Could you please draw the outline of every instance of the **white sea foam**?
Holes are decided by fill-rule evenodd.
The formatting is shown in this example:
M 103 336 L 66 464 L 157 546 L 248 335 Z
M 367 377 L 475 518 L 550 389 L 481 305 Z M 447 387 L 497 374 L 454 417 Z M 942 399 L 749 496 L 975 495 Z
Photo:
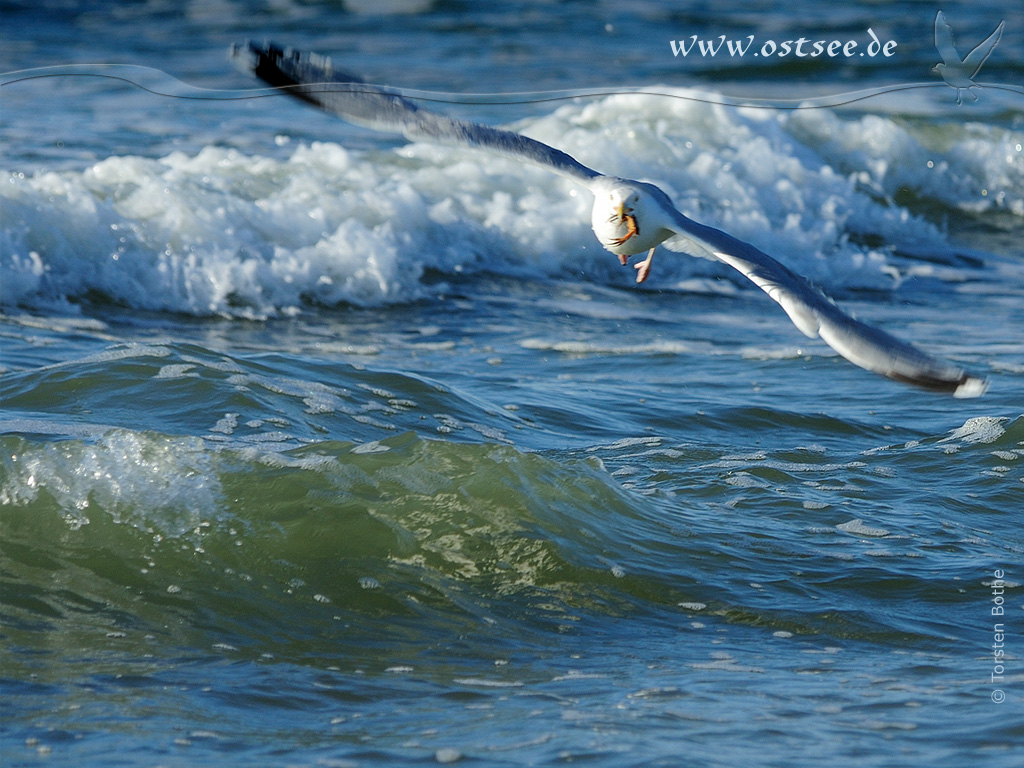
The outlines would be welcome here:
M 860 519 L 853 519 L 837 525 L 837 529 L 857 536 L 874 537 L 884 537 L 889 535 L 889 530 L 882 528 L 869 526 Z
M 1018 216 L 1024 216 L 1024 148 L 1021 132 L 968 123 L 931 137 L 916 136 L 898 122 L 880 116 L 867 116 L 851 121 L 841 120 L 830 110 L 809 110 L 796 115 L 790 124 L 794 135 L 817 147 L 822 157 L 840 170 L 851 172 L 859 168 L 868 175 L 869 182 L 888 196 L 906 188 L 920 195 L 971 210 L 1005 209 Z
M 683 354 L 690 351 L 690 345 L 680 342 L 660 340 L 647 343 L 617 344 L 577 340 L 549 340 L 534 338 L 527 338 L 519 342 L 522 348 L 536 350 L 548 350 L 577 355 L 638 355 L 642 354 L 661 355 Z
M 0 504 L 25 504 L 34 501 L 42 491 L 57 501 L 69 525 L 76 528 L 89 523 L 94 511 L 109 515 L 117 522 L 130 524 L 145 530 L 154 528 L 165 536 L 180 536 L 194 529 L 203 517 L 219 507 L 221 494 L 219 477 L 212 467 L 212 456 L 201 439 L 169 437 L 114 428 L 89 441 L 60 441 L 27 450 L 14 457 L 9 466 L 11 470 L 0 493 Z
M 979 443 L 983 444 L 992 443 L 996 441 L 1005 434 L 1005 425 L 1010 419 L 1003 417 L 975 417 L 969 419 L 960 427 L 953 431 L 946 437 L 939 440 L 940 443 L 954 442 L 958 441 L 964 443 L 974 444 Z
M 309 303 L 375 305 L 414 300 L 428 290 L 419 279 L 427 268 L 451 274 L 481 269 L 542 276 L 572 274 L 595 282 L 622 282 L 631 276 L 597 245 L 589 228 L 590 194 L 548 171 L 468 149 L 412 144 L 394 150 L 350 151 L 334 143 L 298 144 L 289 158 L 275 159 L 210 145 L 193 156 L 177 152 L 159 159 L 115 155 L 81 171 L 4 174 L 0 194 L 2 305 L 67 306 L 69 301 L 98 293 L 133 307 L 195 314 L 261 317 L 293 313 Z M 685 214 L 747 239 L 809 277 L 832 286 L 890 288 L 897 272 L 890 249 L 855 244 L 850 236 L 872 236 L 910 253 L 927 250 L 930 259 L 953 255 L 941 230 L 885 198 L 904 187 L 953 207 L 995 207 L 1024 216 L 1024 137 L 999 127 L 968 124 L 932 144 L 887 116 L 846 119 L 825 108 L 788 113 L 717 106 L 662 96 L 629 94 L 564 105 L 550 114 L 520 122 L 515 128 L 571 153 L 600 171 L 653 181 L 665 187 Z M 657 266 L 662 285 L 684 285 L 730 271 L 712 264 L 666 253 Z

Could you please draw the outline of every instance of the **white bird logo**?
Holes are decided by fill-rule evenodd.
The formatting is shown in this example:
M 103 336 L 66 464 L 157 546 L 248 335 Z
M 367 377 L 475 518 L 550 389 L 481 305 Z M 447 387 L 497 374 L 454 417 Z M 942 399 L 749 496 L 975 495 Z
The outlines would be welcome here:
M 969 90 L 977 85 L 972 81 L 1001 38 L 1005 23 L 1003 20 L 990 35 L 961 60 L 954 44 L 952 28 L 946 20 L 942 11 L 937 11 L 934 30 L 936 47 L 944 61 L 934 66 L 932 71 L 937 72 L 949 86 L 956 90 L 956 102 L 962 104 L 962 91 L 966 90 L 975 102 L 978 97 Z

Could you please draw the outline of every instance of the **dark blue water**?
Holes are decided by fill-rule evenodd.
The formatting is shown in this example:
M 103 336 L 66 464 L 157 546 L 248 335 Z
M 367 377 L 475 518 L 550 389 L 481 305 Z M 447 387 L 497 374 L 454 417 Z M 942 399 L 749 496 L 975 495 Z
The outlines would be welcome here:
M 1004 21 L 1004 32 L 963 106 L 935 73 L 934 5 L 735 4 L 722 10 L 682 2 L 505 4 L 501 9 L 442 2 L 351 3 L 4 5 L 0 60 L 1 80 L 0 300 L 0 633 L 0 763 L 6 765 L 175 766 L 549 765 L 1010 766 L 1020 764 L 1024 458 L 1024 99 L 1024 16 L 1015 4 L 943 7 L 963 55 Z M 350 127 L 281 97 L 250 99 L 258 85 L 229 64 L 227 47 L 250 37 L 320 51 L 374 81 L 434 94 L 433 108 L 527 132 L 602 171 L 652 181 L 668 189 L 684 213 L 751 241 L 812 279 L 852 312 L 989 378 L 987 395 L 962 401 L 891 383 L 846 363 L 821 342 L 804 338 L 770 299 L 722 266 L 662 250 L 642 288 L 594 241 L 583 191 L 543 171 L 468 150 L 415 144 Z M 897 44 L 892 57 L 673 57 L 670 39 L 871 40 L 867 29 Z

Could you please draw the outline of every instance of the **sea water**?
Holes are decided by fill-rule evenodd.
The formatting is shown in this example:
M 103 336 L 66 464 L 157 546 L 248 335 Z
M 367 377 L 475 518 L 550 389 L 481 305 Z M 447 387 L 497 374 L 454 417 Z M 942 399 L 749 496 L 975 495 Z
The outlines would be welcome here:
M 169 766 L 551 765 L 1018 765 L 1024 740 L 1020 581 L 1024 578 L 1024 98 L 1011 87 L 1024 73 L 1020 11 L 1012 5 L 944 7 L 963 55 L 1005 20 L 1005 32 L 963 105 L 930 68 L 936 63 L 932 6 L 737 5 L 720 13 L 691 3 L 514 3 L 500 9 L 424 2 L 32 6 L 4 8 L 2 65 L 3 75 L 0 211 L 0 545 L 3 553 L 0 756 L 4 765 Z M 661 250 L 643 287 L 592 237 L 587 192 L 546 171 L 471 150 L 412 142 L 351 127 L 263 89 L 227 61 L 230 43 L 266 38 L 331 55 L 336 66 L 420 95 L 426 107 L 524 132 L 601 171 L 658 183 L 685 214 L 750 241 L 822 287 L 847 310 L 989 378 L 987 395 L 967 402 L 909 388 L 862 371 L 798 332 L 773 302 L 725 266 Z M 673 55 L 670 39 L 873 39 L 898 41 L 892 57 L 761 61 Z

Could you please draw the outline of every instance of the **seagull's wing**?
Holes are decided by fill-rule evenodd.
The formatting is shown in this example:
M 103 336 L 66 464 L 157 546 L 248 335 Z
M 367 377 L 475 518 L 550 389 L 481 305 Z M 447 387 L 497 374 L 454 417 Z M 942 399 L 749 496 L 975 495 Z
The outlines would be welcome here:
M 400 134 L 410 139 L 483 148 L 519 160 L 524 160 L 564 175 L 584 185 L 600 175 L 568 155 L 543 143 L 515 133 L 458 120 L 421 108 L 410 100 L 386 88 L 366 84 L 359 78 L 332 68 L 328 58 L 250 41 L 243 46 L 232 46 L 231 56 L 238 64 L 269 84 L 355 124 L 381 131 Z
M 935 44 L 938 51 L 944 62 L 947 66 L 953 66 L 960 67 L 962 62 L 954 44 L 952 28 L 945 19 L 943 12 L 941 10 L 937 12 L 934 28 Z
M 695 256 L 712 257 L 738 270 L 779 303 L 799 329 L 809 337 L 820 337 L 832 348 L 853 364 L 895 380 L 949 393 L 962 398 L 981 396 L 987 389 L 987 382 L 964 371 L 955 365 L 930 356 L 913 346 L 847 315 L 826 297 L 809 285 L 804 279 L 753 246 L 716 229 L 694 222 L 675 209 L 666 196 L 662 204 L 671 216 L 676 236 L 671 240 L 673 249 L 685 250 Z
M 964 69 L 971 79 L 977 75 L 981 67 L 1001 38 L 1005 23 L 1002 20 L 995 30 L 966 56 L 964 60 Z

